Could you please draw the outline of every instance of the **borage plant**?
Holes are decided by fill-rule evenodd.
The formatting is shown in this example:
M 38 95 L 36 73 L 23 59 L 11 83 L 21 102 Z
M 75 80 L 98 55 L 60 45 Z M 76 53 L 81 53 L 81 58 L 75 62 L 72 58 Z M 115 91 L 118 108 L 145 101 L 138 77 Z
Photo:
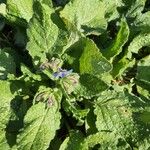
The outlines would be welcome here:
M 28 0 L 0 0 L 0 103 L 0 150 L 7 150 L 11 149 L 22 150 L 89 150 L 95 149 L 110 150 L 150 150 L 150 4 L 149 0 L 114 0 Z

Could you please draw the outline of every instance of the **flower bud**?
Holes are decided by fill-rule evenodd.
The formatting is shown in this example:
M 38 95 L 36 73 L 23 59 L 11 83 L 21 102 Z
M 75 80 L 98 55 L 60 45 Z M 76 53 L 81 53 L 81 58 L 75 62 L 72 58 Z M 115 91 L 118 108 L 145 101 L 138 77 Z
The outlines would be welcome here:
M 73 73 L 64 78 L 62 80 L 63 87 L 64 87 L 66 92 L 69 94 L 70 94 L 78 87 L 79 83 L 79 75 L 75 73 Z

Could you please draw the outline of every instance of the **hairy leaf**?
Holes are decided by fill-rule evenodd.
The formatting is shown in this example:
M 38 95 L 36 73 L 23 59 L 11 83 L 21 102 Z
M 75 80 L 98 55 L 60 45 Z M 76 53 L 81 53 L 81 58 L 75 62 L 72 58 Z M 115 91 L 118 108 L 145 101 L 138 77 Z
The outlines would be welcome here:
M 85 33 L 89 34 L 93 32 L 100 33 L 107 28 L 107 23 L 104 17 L 105 13 L 105 8 L 102 2 L 98 0 L 87 0 L 83 1 L 77 0 L 73 0 L 69 2 L 61 12 L 61 17 L 68 20 L 68 21 L 76 26 L 76 28 L 82 32 L 87 32 Z
M 88 74 L 84 74 L 80 76 L 80 84 L 79 88 L 75 91 L 77 94 L 78 95 L 83 96 L 87 98 L 90 98 L 94 96 L 99 96 L 99 95 L 101 92 L 106 90 L 107 88 L 108 90 L 108 85 L 103 81 L 99 78 L 95 76 Z
M 117 135 L 119 135 L 125 139 L 129 138 L 129 137 L 133 139 L 132 143 L 136 142 L 140 143 L 141 139 L 148 139 L 149 137 L 149 130 L 150 126 L 148 126 L 139 120 L 138 119 L 138 114 L 141 113 L 141 115 L 144 111 L 144 109 L 149 109 L 149 104 L 148 102 L 144 102 L 135 96 L 125 92 L 126 93 L 118 93 L 112 92 L 108 91 L 110 92 L 105 92 L 101 94 L 101 95 L 96 102 L 95 109 L 95 113 L 97 117 L 96 125 L 98 130 L 101 131 L 106 131 L 113 132 Z
M 54 137 L 56 133 L 56 129 L 57 131 L 59 129 L 61 116 L 59 111 L 60 107 L 60 103 L 61 97 L 60 95 L 52 99 L 49 99 L 53 97 L 50 97 L 48 100 L 48 107 L 44 106 L 46 105 L 40 101 L 38 104 L 32 106 L 27 113 L 24 120 L 24 130 L 19 134 L 17 142 L 18 144 L 18 149 L 23 150 L 37 149 L 42 150 L 46 150 L 48 147 L 50 143 L 50 142 Z M 41 99 L 43 98 L 41 97 L 40 97 Z
M 80 58 L 80 73 L 82 74 L 86 73 L 94 75 L 96 75 L 100 76 L 102 74 L 106 72 L 109 72 L 111 69 L 111 64 L 104 58 L 99 50 L 94 43 L 90 40 L 86 39 L 85 41 L 85 45 L 83 51 L 83 52 Z
M 52 12 L 53 14 L 53 9 L 44 4 L 41 4 L 37 2 L 35 6 L 36 6 L 36 10 L 34 12 L 33 18 L 31 19 L 27 33 L 28 37 L 29 37 L 29 41 L 27 45 L 27 49 L 29 50 L 29 53 L 32 57 L 36 66 L 39 62 L 40 61 L 46 61 L 46 55 L 55 42 L 57 38 L 58 34 L 58 27 L 52 22 L 51 18 Z

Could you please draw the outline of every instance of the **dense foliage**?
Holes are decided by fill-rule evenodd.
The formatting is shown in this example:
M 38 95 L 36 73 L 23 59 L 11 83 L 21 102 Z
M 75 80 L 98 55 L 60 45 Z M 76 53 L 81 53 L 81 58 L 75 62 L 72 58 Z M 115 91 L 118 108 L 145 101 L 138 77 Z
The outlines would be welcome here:
M 0 0 L 0 150 L 71 150 L 150 150 L 150 0 L 140 0 L 42 0 Z

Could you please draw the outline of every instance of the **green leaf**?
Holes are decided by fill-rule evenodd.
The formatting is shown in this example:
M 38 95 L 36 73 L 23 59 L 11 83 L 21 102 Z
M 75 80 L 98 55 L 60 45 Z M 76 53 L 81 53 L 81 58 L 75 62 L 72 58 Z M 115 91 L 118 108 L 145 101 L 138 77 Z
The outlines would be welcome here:
M 134 23 L 133 28 L 137 28 L 135 29 L 138 30 L 139 32 L 139 30 L 143 32 L 149 32 L 150 24 L 150 11 L 146 12 L 141 15 L 138 15 L 135 20 Z
M 15 23 L 20 26 L 20 25 L 23 26 L 27 26 L 27 24 L 32 17 L 33 13 L 33 0 L 27 0 L 29 1 L 22 0 L 16 1 L 18 0 L 7 0 L 6 8 L 6 12 L 2 14 L 4 15 L 3 16 L 7 19 L 7 21 L 11 23 Z
M 141 141 L 149 139 L 150 126 L 140 120 L 139 114 L 143 114 L 147 108 L 149 111 L 149 102 L 144 101 L 141 99 L 127 92 L 121 92 L 117 93 L 112 91 L 106 91 L 101 94 L 101 96 L 94 102 L 96 102 L 95 109 L 95 114 L 97 117 L 96 126 L 99 131 L 106 131 L 113 132 L 117 135 L 121 136 L 122 138 L 126 140 L 131 137 L 131 144 L 135 143 L 139 146 Z
M 78 120 L 78 125 L 83 125 L 84 121 L 84 119 L 87 115 L 89 111 L 89 109 L 81 109 L 79 105 L 73 100 L 73 101 L 70 99 L 65 99 L 63 102 L 63 107 L 65 111 L 66 111 L 69 116 L 71 112 L 72 115 L 74 115 L 72 116 Z
M 61 95 L 57 94 L 57 91 L 54 91 L 56 95 L 52 98 L 54 99 L 49 99 L 49 105 L 47 108 L 44 103 L 38 100 L 40 102 L 37 104 L 32 106 L 28 111 L 25 117 L 24 122 L 24 130 L 19 134 L 17 142 L 18 144 L 18 149 L 23 150 L 28 150 L 32 149 L 34 150 L 38 149 L 45 150 L 49 147 L 50 142 L 54 137 L 56 133 L 56 129 L 57 131 L 59 129 L 61 116 L 59 111 L 60 107 L 60 105 Z
M 80 78 L 80 87 L 74 92 L 78 95 L 83 96 L 87 98 L 90 98 L 94 96 L 99 96 L 100 93 L 105 90 L 108 89 L 108 85 L 103 81 L 99 78 L 95 76 L 88 74 L 83 74 L 85 75 L 81 75 Z
M 115 40 L 113 42 L 110 47 L 109 47 L 103 51 L 103 54 L 107 59 L 112 61 L 114 58 L 116 56 L 120 53 L 122 52 L 122 48 L 127 41 L 128 40 L 129 32 L 129 28 L 127 23 L 125 19 L 122 19 L 120 26 L 120 28 Z
M 140 34 L 133 39 L 128 48 L 128 57 L 131 58 L 132 54 L 132 53 L 136 53 L 137 54 L 142 47 L 147 47 L 145 46 L 150 47 L 150 33 L 146 33 L 144 34 Z
M 108 72 L 112 69 L 111 65 L 102 55 L 97 47 L 94 42 L 88 39 L 85 39 L 85 44 L 83 48 L 83 52 L 80 58 L 80 73 L 82 74 L 86 73 L 99 76 L 104 73 L 107 72 Z
M 33 5 L 33 0 L 27 0 L 29 1 L 22 0 L 16 1 L 18 0 L 7 0 L 7 6 L 6 4 L 7 9 L 7 13 L 10 15 L 20 18 L 25 19 L 28 23 L 29 21 L 32 17 L 33 13 L 33 7 L 32 9 Z
M 137 69 L 136 80 L 137 78 L 136 83 L 137 85 L 142 88 L 149 91 L 150 87 L 150 77 L 149 79 L 150 73 L 150 56 L 148 56 L 144 58 L 139 61 L 137 67 Z M 147 95 L 146 92 L 145 94 Z
M 61 145 L 59 150 L 88 150 L 88 149 L 84 143 L 83 145 L 84 138 L 83 134 L 81 132 L 77 131 L 70 131 L 69 137 L 68 137 L 63 141 L 62 145 Z
M 33 17 L 30 22 L 29 25 L 29 27 L 27 31 L 27 34 L 29 38 L 29 41 L 27 45 L 27 49 L 29 50 L 29 54 L 32 56 L 33 60 L 36 65 L 40 62 L 38 61 L 45 61 L 46 59 L 46 55 L 54 44 L 58 36 L 58 27 L 52 22 L 51 17 L 52 13 L 54 13 L 53 9 L 44 4 L 41 4 L 37 2 L 35 6 L 35 9 Z
M 8 122 L 10 113 L 10 103 L 11 101 L 14 97 L 12 93 L 11 94 L 10 83 L 6 81 L 0 81 L 0 87 L 1 93 L 0 91 L 1 105 L 1 110 L 0 108 L 1 112 L 0 110 L 1 115 L 0 120 L 0 128 L 5 127 Z
M 127 150 L 125 149 L 130 148 L 129 144 L 124 141 L 120 136 L 116 136 L 113 132 L 97 132 L 96 134 L 92 134 L 88 136 L 85 140 L 85 141 L 88 145 L 88 147 L 93 148 L 95 145 L 100 144 L 100 148 L 103 149 L 107 149 L 120 150 L 118 149 Z M 122 140 L 122 144 L 119 143 L 119 139 L 120 141 Z
M 71 23 L 74 24 L 79 31 L 84 32 L 88 34 L 94 33 L 98 34 L 102 32 L 106 29 L 107 25 L 106 19 L 104 18 L 105 14 L 105 8 L 102 2 L 98 0 L 87 0 L 83 1 L 77 0 L 73 0 L 69 2 L 61 12 L 61 17 L 67 20 Z
M 102 1 L 104 5 L 103 7 L 105 8 L 105 17 L 108 22 L 112 21 L 113 20 L 114 20 L 120 16 L 120 15 L 117 9 L 119 8 L 117 7 L 120 7 L 124 5 L 122 2 L 122 0 L 111 1 L 109 0 L 102 0 Z
M 130 128 L 129 128 L 132 123 L 132 112 L 129 106 L 128 107 L 128 102 L 122 94 L 109 91 L 105 91 L 107 92 L 103 92 L 96 102 L 95 109 L 95 114 L 97 117 L 96 125 L 98 130 L 101 131 L 106 131 L 104 130 L 111 131 L 118 131 L 118 133 L 122 134 L 122 132 L 128 136 L 129 132 L 127 135 L 127 133 Z M 134 132 L 133 128 L 132 129 Z
M 117 59 L 113 61 L 113 68 L 111 72 L 111 74 L 113 77 L 114 78 L 118 76 L 120 76 L 125 72 L 127 68 L 132 67 L 134 66 L 135 62 L 134 58 L 132 61 L 127 58 L 126 53 L 125 56 L 122 58 L 118 60 Z
M 6 6 L 3 2 L 1 5 L 0 3 L 0 14 L 2 15 L 6 15 Z
M 132 0 L 129 2 L 127 1 L 129 0 L 126 0 L 125 3 L 129 3 L 131 3 L 127 6 L 130 7 L 126 13 L 126 16 L 129 18 L 133 18 L 139 15 L 141 15 L 141 13 L 144 8 L 146 1 L 147 0 Z
M 136 76 L 137 80 L 139 80 L 143 81 L 144 80 L 150 83 L 150 56 L 148 56 L 144 58 L 139 61 L 137 68 L 137 75 Z
M 8 143 L 7 142 L 6 135 L 4 134 L 6 134 L 4 129 L 1 129 L 0 127 L 0 149 L 5 149 L 9 150 L 10 148 Z
M 52 54 L 61 56 L 62 55 L 63 55 L 68 48 L 69 48 L 81 38 L 81 35 L 77 29 L 76 29 L 74 25 L 70 23 L 66 20 L 65 23 L 58 25 L 62 27 L 61 28 L 67 24 L 67 30 L 65 29 L 60 29 L 59 32 L 57 39 L 55 43 L 51 49 L 50 50 L 49 52 L 52 56 Z M 58 20 L 54 21 L 56 22 L 57 21 L 58 23 Z M 60 17 L 59 20 L 60 22 Z
M 9 120 L 11 114 L 11 110 L 10 103 L 11 101 L 14 97 L 12 93 L 11 92 L 10 87 L 10 83 L 6 81 L 0 81 L 0 91 L 1 89 L 0 96 L 1 100 L 0 111 L 0 117 L 1 115 L 0 120 L 0 149 L 7 149 L 9 150 L 9 146 L 6 139 L 6 132 L 5 130 Z
M 46 4 L 50 7 L 54 7 L 53 6 L 52 0 L 39 0 L 40 2 Z
M 140 85 L 139 86 L 137 81 L 137 92 L 141 95 L 139 96 L 143 98 L 144 99 L 148 99 L 146 100 L 150 99 L 150 93 L 149 88 L 145 89 L 144 87 L 146 87 L 141 85 L 143 84 Z M 149 85 L 150 87 L 150 84 Z
M 9 53 L 5 52 L 6 50 L 7 49 L 3 49 L 1 50 L 0 51 L 0 79 L 6 79 L 8 74 L 15 74 L 16 72 L 16 66 L 12 57 Z

